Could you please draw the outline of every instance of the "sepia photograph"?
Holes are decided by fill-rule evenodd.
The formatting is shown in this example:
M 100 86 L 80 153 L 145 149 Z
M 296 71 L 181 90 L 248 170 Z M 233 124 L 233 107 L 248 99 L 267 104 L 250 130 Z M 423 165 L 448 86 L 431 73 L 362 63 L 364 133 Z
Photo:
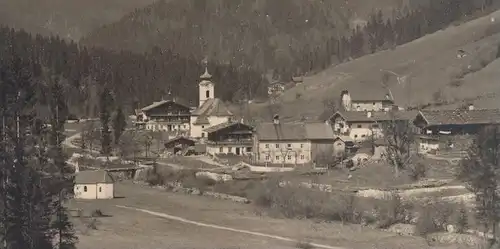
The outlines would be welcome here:
M 0 249 L 500 249 L 500 0 L 0 0 Z

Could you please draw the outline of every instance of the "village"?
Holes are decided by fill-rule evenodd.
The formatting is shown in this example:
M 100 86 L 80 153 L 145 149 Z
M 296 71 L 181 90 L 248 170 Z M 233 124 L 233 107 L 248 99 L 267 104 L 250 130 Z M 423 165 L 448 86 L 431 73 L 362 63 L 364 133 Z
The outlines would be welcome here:
M 65 140 L 74 153 L 67 162 L 76 168 L 75 188 L 75 211 L 82 212 L 82 206 L 91 210 L 93 219 L 84 223 L 98 231 L 94 213 L 110 212 L 110 206 L 101 200 L 111 200 L 114 207 L 131 208 L 129 202 L 144 203 L 135 198 L 144 198 L 143 194 L 135 196 L 131 193 L 147 186 L 159 188 L 168 192 L 191 196 L 205 196 L 217 200 L 245 205 L 251 203 L 267 210 L 272 210 L 287 218 L 303 217 L 321 220 L 338 212 L 338 217 L 330 219 L 382 229 L 398 236 L 424 235 L 440 243 L 457 243 L 469 246 L 479 243 L 477 238 L 488 236 L 471 227 L 460 227 L 460 223 L 473 217 L 469 210 L 474 197 L 456 178 L 456 167 L 467 154 L 468 148 L 481 128 L 500 122 L 500 111 L 496 109 L 477 109 L 471 104 L 456 110 L 406 110 L 396 105 L 390 91 L 355 92 L 346 90 L 339 93 L 339 108 L 325 120 L 312 120 L 284 122 L 277 113 L 271 120 L 254 124 L 235 116 L 224 102 L 215 96 L 215 85 L 207 68 L 200 77 L 198 106 L 194 107 L 180 98 L 169 95 L 138 110 L 132 115 L 122 143 L 118 145 L 113 156 L 100 156 L 98 131 L 91 121 L 67 124 L 80 127 Z M 430 217 L 431 221 L 415 221 L 421 212 L 430 212 L 440 217 Z M 381 221 L 376 218 L 381 209 L 393 213 Z M 359 201 L 350 202 L 347 198 L 358 198 L 373 201 L 367 206 Z M 404 167 L 400 168 L 394 162 L 394 156 L 403 161 Z M 307 239 L 297 239 L 298 243 L 315 244 Z M 441 214 L 443 208 L 458 211 Z M 449 234 L 460 236 L 449 241 Z M 199 198 L 198 205 L 209 200 Z M 344 211 L 333 210 L 329 204 L 339 208 Z M 395 211 L 408 206 L 412 210 Z M 457 216 L 459 212 L 466 212 L 465 217 Z M 332 196 L 316 196 L 327 192 Z M 157 205 L 162 206 L 168 202 L 162 203 L 157 199 Z M 276 85 L 270 84 L 270 93 Z M 431 237 L 440 233 L 446 236 Z M 304 207 L 303 201 L 311 203 Z M 431 219 L 440 219 L 438 224 Z

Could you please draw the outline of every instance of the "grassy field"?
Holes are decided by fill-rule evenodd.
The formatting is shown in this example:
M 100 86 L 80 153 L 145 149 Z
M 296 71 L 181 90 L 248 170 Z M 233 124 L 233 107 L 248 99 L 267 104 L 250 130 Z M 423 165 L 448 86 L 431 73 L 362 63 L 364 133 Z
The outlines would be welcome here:
M 112 200 L 86 201 L 74 201 L 70 206 L 83 209 L 88 213 L 98 209 L 104 214 L 112 216 L 97 219 L 96 229 L 87 229 L 89 223 L 77 218 L 77 227 L 81 234 L 79 248 L 87 249 L 106 248 L 217 248 L 295 248 L 295 243 L 286 242 L 233 232 L 195 226 L 152 216 L 139 212 L 121 209 L 115 205 L 122 205 L 135 207 L 182 217 L 196 221 L 264 233 L 335 246 L 341 246 L 354 249 L 375 248 L 385 249 L 408 248 L 431 248 L 422 238 L 402 236 L 358 225 L 316 222 L 312 220 L 280 219 L 268 217 L 253 206 L 201 197 L 169 193 L 158 189 L 126 183 L 120 183 L 116 185 L 116 195 L 125 197 Z
M 314 119 L 318 117 L 324 109 L 323 100 L 339 97 L 342 90 L 348 89 L 352 92 L 363 91 L 373 91 L 381 88 L 383 70 L 390 70 L 402 76 L 407 76 L 404 84 L 398 84 L 396 77 L 390 77 L 388 84 L 395 98 L 397 104 L 404 106 L 412 106 L 434 102 L 442 102 L 448 107 L 455 107 L 466 101 L 473 102 L 478 108 L 497 107 L 499 102 L 500 85 L 493 83 L 500 75 L 498 68 L 500 64 L 500 60 L 495 59 L 500 41 L 500 10 L 488 16 L 471 21 L 459 26 L 453 26 L 437 32 L 391 50 L 383 51 L 332 67 L 314 75 L 304 77 L 304 83 L 289 90 L 277 99 L 277 105 L 272 108 L 267 104 L 250 104 L 249 109 L 250 115 L 264 119 L 270 120 L 272 114 L 277 111 L 283 119 L 290 119 L 297 120 L 303 117 Z M 457 58 L 457 51 L 461 49 L 467 52 L 467 56 L 463 58 Z

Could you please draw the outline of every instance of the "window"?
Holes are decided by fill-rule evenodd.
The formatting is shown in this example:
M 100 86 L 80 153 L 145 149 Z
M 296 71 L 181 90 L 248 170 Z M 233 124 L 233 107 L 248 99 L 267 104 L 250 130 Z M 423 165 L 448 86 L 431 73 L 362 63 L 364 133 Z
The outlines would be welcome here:
M 376 104 L 374 101 L 373 103 L 374 107 Z
M 277 148 L 280 148 L 279 144 L 275 144 L 276 149 Z
M 379 125 L 378 124 L 374 124 L 373 123 L 372 128 L 379 128 Z
M 206 127 L 203 125 L 200 127 L 203 129 Z
M 265 158 L 266 161 L 269 161 L 270 160 L 270 156 L 268 154 Z
M 357 138 L 358 136 L 359 135 L 354 135 L 354 138 Z
M 84 186 L 84 192 L 87 192 L 87 186 Z
M 338 142 L 340 143 L 337 143 L 337 146 L 342 146 L 342 143 Z
M 358 128 L 362 128 L 362 125 L 358 124 L 357 127 Z
M 232 147 L 228 147 L 228 153 L 232 153 Z
M 363 134 L 362 136 L 363 138 L 367 136 Z
M 252 152 L 252 147 L 246 147 L 246 152 Z
M 99 192 L 102 192 L 102 187 L 99 187 Z
M 205 137 L 205 133 L 203 131 L 201 134 L 202 139 L 203 138 Z
M 206 97 L 206 98 L 210 98 L 210 91 L 208 90 L 207 89 L 205 93 Z
M 292 156 L 290 155 L 288 155 L 287 158 L 288 160 L 292 160 Z
M 304 144 L 300 144 L 300 148 L 304 148 Z
M 287 147 L 290 148 L 293 146 L 291 144 L 287 144 Z
M 223 147 L 220 147 L 219 149 L 219 153 L 223 153 Z
M 265 144 L 265 148 L 269 149 L 267 148 L 269 148 L 269 144 Z
M 303 156 L 302 154 L 300 157 L 301 160 L 304 160 L 305 158 L 304 154 Z
M 276 160 L 280 160 L 280 156 L 276 156 Z

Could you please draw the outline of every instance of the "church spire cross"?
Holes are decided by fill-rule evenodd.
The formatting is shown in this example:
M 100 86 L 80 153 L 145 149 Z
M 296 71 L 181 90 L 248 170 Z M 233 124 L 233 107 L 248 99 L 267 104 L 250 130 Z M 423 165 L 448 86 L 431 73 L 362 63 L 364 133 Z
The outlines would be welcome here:
M 205 67 L 205 71 L 204 74 L 200 76 L 201 79 L 206 80 L 210 80 L 212 77 L 213 76 L 209 74 L 208 69 L 208 59 L 206 56 L 202 61 L 203 66 Z

